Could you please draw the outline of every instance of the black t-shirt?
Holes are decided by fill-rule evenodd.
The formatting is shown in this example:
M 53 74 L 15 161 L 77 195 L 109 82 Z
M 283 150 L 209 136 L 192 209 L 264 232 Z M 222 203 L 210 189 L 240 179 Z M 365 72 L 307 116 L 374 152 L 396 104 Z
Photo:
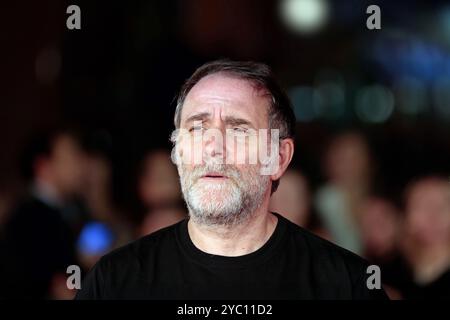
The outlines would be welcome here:
M 314 235 L 275 213 L 278 218 L 277 226 L 268 241 L 259 249 L 252 253 L 236 257 L 228 257 L 205 253 L 196 247 L 189 237 L 186 220 L 153 233 L 108 254 L 99 261 L 87 276 L 77 294 L 76 299 L 383 299 L 387 297 L 382 289 L 367 289 L 366 280 L 371 275 L 366 272 L 368 263 L 356 255 Z

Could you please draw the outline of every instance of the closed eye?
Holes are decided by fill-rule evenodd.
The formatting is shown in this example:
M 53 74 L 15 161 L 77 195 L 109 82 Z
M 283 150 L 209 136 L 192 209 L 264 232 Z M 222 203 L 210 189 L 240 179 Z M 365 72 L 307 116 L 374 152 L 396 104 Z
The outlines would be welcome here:
M 235 132 L 244 133 L 248 131 L 248 128 L 242 127 L 234 127 L 233 129 Z
M 203 130 L 205 128 L 202 126 L 192 126 L 194 127 L 190 127 L 188 131 L 190 132 L 199 131 Z

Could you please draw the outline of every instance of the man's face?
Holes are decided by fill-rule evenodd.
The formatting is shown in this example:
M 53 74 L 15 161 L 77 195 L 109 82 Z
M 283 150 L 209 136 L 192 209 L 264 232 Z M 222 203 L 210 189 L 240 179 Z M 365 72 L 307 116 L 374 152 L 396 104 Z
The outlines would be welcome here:
M 178 181 L 178 174 L 173 164 L 169 158 L 169 154 L 163 151 L 158 151 L 147 155 L 147 156 L 144 160 L 144 166 L 142 174 L 140 178 L 138 188 L 140 198 L 144 205 L 149 206 L 147 207 L 165 205 L 177 202 L 180 198 L 180 187 Z
M 82 183 L 85 166 L 84 159 L 85 161 L 84 153 L 76 140 L 70 136 L 66 135 L 61 135 L 55 142 L 49 164 L 50 164 L 54 182 L 56 183 L 59 190 L 65 197 L 79 191 Z
M 417 183 L 409 193 L 407 204 L 407 210 L 406 227 L 410 234 L 419 241 L 426 244 L 447 243 L 450 239 L 450 188 L 447 181 L 426 181 Z
M 260 173 L 261 164 L 257 149 L 261 147 L 260 140 L 254 139 L 258 134 L 260 129 L 268 129 L 268 98 L 246 81 L 221 74 L 214 74 L 204 78 L 195 85 L 187 96 L 181 114 L 180 128 L 185 133 L 180 133 L 175 150 L 183 194 L 190 210 L 192 218 L 198 222 L 210 225 L 230 225 L 238 223 L 248 218 L 254 210 L 260 206 L 265 198 L 270 196 L 270 177 Z M 237 136 L 242 139 L 245 148 L 240 148 Z M 204 135 L 202 139 L 196 140 L 192 137 L 197 134 Z M 201 154 L 200 162 L 193 158 Z M 228 143 L 234 138 L 236 143 Z M 256 162 L 248 161 L 257 158 Z

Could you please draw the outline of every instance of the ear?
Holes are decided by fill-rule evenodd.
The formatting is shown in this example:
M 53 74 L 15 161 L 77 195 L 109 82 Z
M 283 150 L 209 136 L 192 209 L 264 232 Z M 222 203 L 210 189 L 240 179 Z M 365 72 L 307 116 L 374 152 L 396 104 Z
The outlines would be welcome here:
M 278 168 L 275 173 L 271 175 L 271 180 L 274 181 L 280 179 L 280 178 L 284 173 L 287 169 L 292 159 L 294 152 L 294 143 L 293 139 L 289 138 L 284 139 L 280 140 L 278 160 L 279 162 Z

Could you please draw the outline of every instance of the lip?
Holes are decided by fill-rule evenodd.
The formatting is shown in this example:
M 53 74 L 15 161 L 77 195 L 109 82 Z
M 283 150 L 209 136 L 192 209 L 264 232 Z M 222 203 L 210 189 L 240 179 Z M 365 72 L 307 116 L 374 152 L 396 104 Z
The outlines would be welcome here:
M 202 176 L 201 178 L 214 179 L 227 179 L 228 177 L 220 173 L 214 172 L 208 172 L 208 173 Z

